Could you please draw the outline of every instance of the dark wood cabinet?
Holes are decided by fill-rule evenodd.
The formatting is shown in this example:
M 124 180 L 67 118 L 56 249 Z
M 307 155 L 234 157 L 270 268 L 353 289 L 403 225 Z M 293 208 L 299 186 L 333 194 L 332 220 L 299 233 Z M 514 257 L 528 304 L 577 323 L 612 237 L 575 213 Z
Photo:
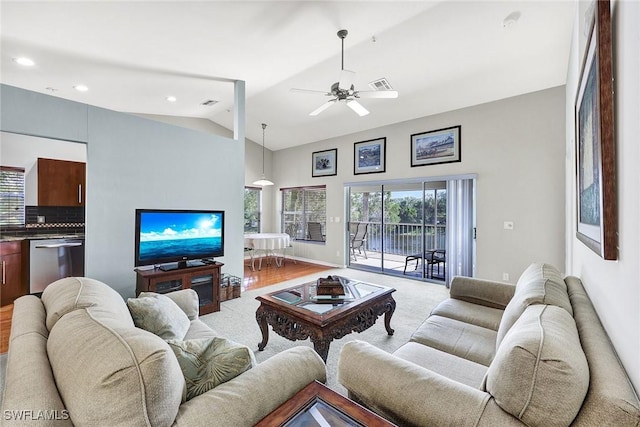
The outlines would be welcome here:
M 198 294 L 200 307 L 200 315 L 206 314 L 220 310 L 220 279 L 221 275 L 220 271 L 223 264 L 217 262 L 214 264 L 209 264 L 204 266 L 190 267 L 175 270 L 165 271 L 156 268 L 148 270 L 140 269 L 136 269 L 137 278 L 136 285 L 136 296 L 143 292 L 147 292 L 166 293 L 182 289 L 192 288 Z
M 22 241 L 14 241 L 10 242 L 4 242 L 0 243 L 1 261 L 1 278 L 0 305 L 4 306 L 10 304 L 19 297 L 27 294 L 26 285 L 24 274 L 22 248 Z
M 78 162 L 42 158 L 38 158 L 38 206 L 85 206 L 86 163 Z

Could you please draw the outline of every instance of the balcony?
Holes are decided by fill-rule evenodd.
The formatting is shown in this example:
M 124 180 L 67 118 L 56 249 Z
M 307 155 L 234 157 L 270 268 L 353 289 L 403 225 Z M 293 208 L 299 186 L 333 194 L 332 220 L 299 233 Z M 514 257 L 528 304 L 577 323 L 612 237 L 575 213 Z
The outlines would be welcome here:
M 434 249 L 446 249 L 446 225 L 427 225 L 402 223 L 388 224 L 383 225 L 378 222 L 369 222 L 366 241 L 363 246 L 367 256 L 355 250 L 355 258 L 351 257 L 350 266 L 376 270 L 383 269 L 385 273 L 422 278 L 423 274 L 423 259 L 411 260 L 407 263 L 407 256 L 424 253 Z M 445 282 L 445 267 L 443 263 L 425 266 L 425 278 L 436 281 Z M 425 250 L 422 252 L 423 242 L 423 237 Z

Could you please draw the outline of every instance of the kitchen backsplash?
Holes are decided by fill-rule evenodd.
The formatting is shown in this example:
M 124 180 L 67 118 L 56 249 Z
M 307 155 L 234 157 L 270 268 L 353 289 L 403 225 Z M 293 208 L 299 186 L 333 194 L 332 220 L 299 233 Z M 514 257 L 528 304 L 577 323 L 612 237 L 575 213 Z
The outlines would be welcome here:
M 85 210 L 84 206 L 72 207 L 31 206 L 25 206 L 25 220 L 27 228 L 38 227 L 45 227 L 58 226 L 58 224 L 65 224 L 59 226 L 84 226 L 85 218 Z M 44 217 L 44 222 L 38 222 L 38 217 Z

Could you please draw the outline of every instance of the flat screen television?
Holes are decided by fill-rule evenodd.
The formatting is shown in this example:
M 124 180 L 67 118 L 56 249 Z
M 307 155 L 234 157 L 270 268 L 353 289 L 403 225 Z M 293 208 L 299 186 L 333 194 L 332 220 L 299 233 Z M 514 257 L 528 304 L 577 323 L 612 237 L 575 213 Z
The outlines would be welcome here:
M 197 260 L 196 265 L 213 261 L 214 257 L 224 256 L 224 211 L 216 210 L 173 210 L 137 209 L 135 225 L 135 266 L 159 265 L 162 269 L 166 270 L 189 267 L 188 261 Z

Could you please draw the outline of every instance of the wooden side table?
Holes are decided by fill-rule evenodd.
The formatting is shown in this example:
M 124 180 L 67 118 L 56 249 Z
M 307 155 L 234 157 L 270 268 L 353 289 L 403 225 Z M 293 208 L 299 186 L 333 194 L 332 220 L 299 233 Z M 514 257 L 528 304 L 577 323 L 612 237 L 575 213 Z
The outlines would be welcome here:
M 255 427 L 266 427 L 283 426 L 296 427 L 320 425 L 322 426 L 329 425 L 333 427 L 344 426 L 386 427 L 395 425 L 351 400 L 337 393 L 320 383 L 316 381 L 308 385 L 258 423 Z

